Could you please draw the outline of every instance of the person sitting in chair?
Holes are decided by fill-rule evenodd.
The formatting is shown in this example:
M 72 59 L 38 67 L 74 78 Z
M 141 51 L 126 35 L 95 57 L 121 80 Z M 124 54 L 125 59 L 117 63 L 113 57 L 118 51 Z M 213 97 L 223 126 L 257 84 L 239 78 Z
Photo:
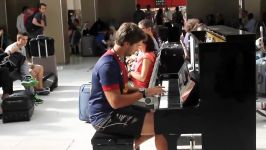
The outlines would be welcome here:
M 17 77 L 17 75 L 15 75 L 14 79 L 25 79 L 26 76 L 31 76 L 36 80 L 39 82 L 37 83 L 33 80 L 26 80 L 22 81 L 22 85 L 26 87 L 28 87 L 36 84 L 36 87 L 35 85 L 34 89 L 37 94 L 43 95 L 47 95 L 50 93 L 50 89 L 48 88 L 44 88 L 43 85 L 43 73 L 44 71 L 43 66 L 36 64 L 32 64 L 26 61 L 24 61 L 24 63 L 20 66 L 19 70 L 20 71 L 15 73 L 16 74 L 18 73 L 20 76 L 21 77 Z M 10 45 L 5 49 L 5 52 L 10 55 L 14 53 L 14 52 L 18 52 L 26 56 L 26 52 L 25 47 L 27 43 L 28 39 L 28 37 L 27 33 L 18 33 L 17 36 L 17 41 Z
M 145 88 L 147 88 L 149 84 L 149 83 L 152 73 L 156 58 L 155 49 L 154 43 L 152 37 L 147 34 L 146 33 L 147 38 L 140 44 L 139 49 L 141 51 L 140 55 L 137 56 L 137 60 L 133 66 L 134 66 L 133 71 L 131 72 L 129 72 L 129 78 L 130 78 L 132 82 L 134 87 Z

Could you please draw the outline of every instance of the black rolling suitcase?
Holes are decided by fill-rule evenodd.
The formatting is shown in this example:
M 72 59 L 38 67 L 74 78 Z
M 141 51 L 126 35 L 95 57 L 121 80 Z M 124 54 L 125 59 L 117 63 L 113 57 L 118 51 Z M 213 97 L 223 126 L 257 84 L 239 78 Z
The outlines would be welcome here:
M 43 86 L 51 88 L 49 89 L 52 90 L 58 86 L 58 77 L 57 68 L 56 57 L 54 54 L 54 40 L 51 38 L 43 36 L 38 36 L 38 37 L 31 40 L 30 43 L 30 47 L 32 55 L 32 60 L 33 64 L 38 64 L 43 66 L 44 68 L 45 75 L 46 75 L 43 80 L 45 85 Z
M 37 36 L 37 38 L 34 38 L 30 40 L 30 48 L 31 56 L 40 57 L 40 56 L 42 57 L 46 57 L 54 55 L 54 39 L 50 37 L 42 36 L 44 35 L 41 35 Z
M 160 60 L 159 71 L 160 75 L 165 76 L 168 78 L 167 76 L 176 75 L 182 66 L 184 62 L 184 53 L 183 48 L 179 45 L 181 44 L 171 43 L 166 43 L 168 44 L 163 44 L 161 48 L 160 55 Z
M 96 42 L 95 37 L 90 35 L 91 36 L 83 36 L 81 39 L 81 56 L 85 57 L 88 56 L 95 56 Z
M 54 54 L 54 40 L 51 38 L 43 36 L 38 36 L 37 38 L 31 39 L 30 44 L 30 48 L 32 56 L 32 62 L 35 64 L 39 64 L 44 66 L 44 70 L 46 73 L 50 73 L 51 72 L 57 75 L 57 69 L 56 58 Z
M 181 33 L 181 30 L 177 27 L 173 26 L 175 27 L 171 27 L 167 30 L 169 30 L 168 39 L 169 42 L 179 42 Z
M 162 42 L 163 41 L 168 41 L 168 35 L 169 31 L 168 27 L 160 26 L 158 26 L 158 34 Z
M 3 123 L 13 122 L 20 121 L 28 121 L 30 120 L 34 110 L 34 102 L 35 104 L 34 96 L 31 92 L 27 91 L 18 91 L 4 99 L 1 105 L 3 113 L 2 115 L 2 119 Z

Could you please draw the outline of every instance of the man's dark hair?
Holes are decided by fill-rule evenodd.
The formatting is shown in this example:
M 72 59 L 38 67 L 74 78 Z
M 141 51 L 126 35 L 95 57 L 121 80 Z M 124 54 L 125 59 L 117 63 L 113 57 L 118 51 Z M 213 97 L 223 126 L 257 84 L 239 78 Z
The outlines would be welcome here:
M 175 9 L 177 13 L 179 10 L 179 6 L 175 6 L 177 7 Z
M 137 10 L 140 10 L 141 9 L 141 5 L 139 4 L 136 5 Z
M 47 7 L 48 6 L 44 3 L 40 3 L 38 6 L 39 10 L 41 7 L 42 6 L 43 6 Z
M 145 33 L 135 24 L 133 23 L 123 23 L 119 28 L 117 32 L 116 31 L 115 39 L 115 43 L 118 45 L 123 46 L 124 43 L 127 42 L 131 45 L 132 45 L 141 41 L 145 39 L 146 37 Z
M 148 5 L 146 6 L 147 10 L 150 10 L 151 6 L 152 5 Z
M 155 47 L 154 42 L 151 36 L 147 34 L 146 33 L 146 38 L 147 39 L 143 40 L 143 42 L 146 46 L 146 51 L 149 52 L 155 51 Z
M 254 17 L 253 13 L 249 13 L 248 16 L 248 18 L 249 20 L 254 18 Z
M 27 36 L 29 35 L 25 32 L 18 32 L 17 35 L 17 39 L 19 39 L 23 36 Z
M 27 6 L 23 6 L 21 12 L 23 13 L 30 7 Z
M 141 20 L 138 24 L 144 26 L 145 28 L 149 28 L 149 27 L 153 28 L 153 24 L 151 20 L 147 19 L 145 19 Z

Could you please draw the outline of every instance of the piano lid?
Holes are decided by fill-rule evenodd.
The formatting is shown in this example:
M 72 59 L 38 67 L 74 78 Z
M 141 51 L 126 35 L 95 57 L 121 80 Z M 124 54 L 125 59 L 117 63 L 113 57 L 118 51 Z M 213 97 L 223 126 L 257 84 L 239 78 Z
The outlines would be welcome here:
M 215 26 L 208 26 L 207 28 L 208 32 L 209 30 L 215 32 L 224 36 L 228 36 L 237 35 L 254 34 L 243 30 L 241 30 L 230 27 L 222 25 L 217 25 Z
M 230 27 L 222 25 L 218 25 L 214 26 L 208 26 L 206 29 L 206 31 L 210 33 L 217 34 L 222 37 L 224 37 L 224 40 L 228 42 L 238 41 L 255 40 L 255 35 L 256 34 L 245 31 Z

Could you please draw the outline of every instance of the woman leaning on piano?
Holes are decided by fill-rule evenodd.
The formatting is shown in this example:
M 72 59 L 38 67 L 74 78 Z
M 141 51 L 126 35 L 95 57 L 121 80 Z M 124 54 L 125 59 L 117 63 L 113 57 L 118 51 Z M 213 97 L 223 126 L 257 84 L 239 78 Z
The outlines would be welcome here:
M 142 88 L 147 88 L 149 84 L 149 83 L 152 73 L 156 58 L 155 49 L 154 43 L 151 37 L 147 34 L 146 33 L 147 38 L 143 41 L 142 42 L 139 47 L 139 54 L 138 54 L 136 62 L 134 62 L 132 70 L 134 71 L 129 72 L 129 77 L 131 81 L 130 85 L 135 87 Z

